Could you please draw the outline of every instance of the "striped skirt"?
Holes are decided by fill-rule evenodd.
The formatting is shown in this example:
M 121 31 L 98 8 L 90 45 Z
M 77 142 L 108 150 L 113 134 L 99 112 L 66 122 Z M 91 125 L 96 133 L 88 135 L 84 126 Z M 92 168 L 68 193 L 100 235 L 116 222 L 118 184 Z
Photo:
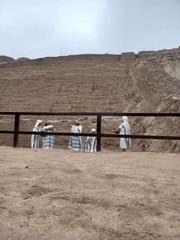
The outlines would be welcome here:
M 82 138 L 79 136 L 71 136 L 70 139 L 69 144 L 69 148 L 73 149 L 74 150 L 81 150 L 82 146 Z

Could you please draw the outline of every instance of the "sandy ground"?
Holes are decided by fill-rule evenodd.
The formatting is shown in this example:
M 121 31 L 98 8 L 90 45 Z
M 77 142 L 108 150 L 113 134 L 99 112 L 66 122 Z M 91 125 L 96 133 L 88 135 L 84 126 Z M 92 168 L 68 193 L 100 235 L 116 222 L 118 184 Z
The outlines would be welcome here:
M 92 240 L 114 240 L 118 239 L 145 240 L 155 239 L 168 240 L 176 240 L 180 239 L 180 155 L 176 154 L 138 153 L 105 152 L 94 154 L 70 152 L 65 150 L 54 150 L 53 152 L 40 150 L 36 152 L 29 149 L 0 147 L 0 240 L 5 240 L 9 239 L 16 240 L 29 239 L 38 240 Z

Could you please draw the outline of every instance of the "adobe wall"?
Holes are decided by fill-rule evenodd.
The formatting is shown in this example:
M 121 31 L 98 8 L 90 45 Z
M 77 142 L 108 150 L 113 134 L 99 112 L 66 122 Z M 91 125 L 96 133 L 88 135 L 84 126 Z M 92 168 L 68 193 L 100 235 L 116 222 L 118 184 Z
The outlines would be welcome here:
M 126 53 L 122 53 L 119 58 L 119 59 L 121 62 L 134 61 L 136 58 L 136 54 L 133 52 L 124 52 Z
M 152 58 L 165 57 L 165 56 L 170 58 L 174 58 L 175 57 L 180 56 L 180 47 L 176 48 L 175 48 L 168 50 L 169 49 L 165 49 L 157 51 L 140 51 L 136 54 L 135 52 L 125 52 L 119 55 L 119 60 L 122 62 L 126 62 L 133 61 L 137 59 L 141 59 Z

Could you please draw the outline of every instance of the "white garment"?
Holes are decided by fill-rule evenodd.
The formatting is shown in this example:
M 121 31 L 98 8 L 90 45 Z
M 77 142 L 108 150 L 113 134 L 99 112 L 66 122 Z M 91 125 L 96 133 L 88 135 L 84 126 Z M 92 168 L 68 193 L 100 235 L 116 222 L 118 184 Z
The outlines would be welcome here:
M 97 138 L 94 136 L 89 136 L 91 137 L 87 137 L 86 141 L 88 145 L 88 152 L 96 152 L 97 144 Z
M 82 148 L 82 137 L 80 136 L 70 136 L 69 144 L 69 148 L 70 148 L 74 150 L 81 150 Z M 82 126 L 80 125 L 72 125 L 71 130 L 72 133 L 82 133 Z
M 31 147 L 32 149 L 36 149 L 40 147 L 40 136 L 38 135 L 33 134 L 31 137 Z M 33 126 L 35 127 L 31 130 L 34 132 L 40 132 L 41 131 L 41 127 L 39 126 L 40 127 L 36 126 Z
M 82 133 L 82 126 L 80 125 L 72 125 L 71 130 L 72 133 Z
M 129 119 L 125 116 L 122 117 L 123 121 L 120 125 L 119 127 L 120 133 L 120 134 L 124 135 L 128 135 L 132 134 L 130 132 L 130 128 L 128 120 Z M 120 138 L 120 144 L 119 142 L 120 146 L 118 146 L 122 149 L 127 149 L 131 147 L 131 138 Z

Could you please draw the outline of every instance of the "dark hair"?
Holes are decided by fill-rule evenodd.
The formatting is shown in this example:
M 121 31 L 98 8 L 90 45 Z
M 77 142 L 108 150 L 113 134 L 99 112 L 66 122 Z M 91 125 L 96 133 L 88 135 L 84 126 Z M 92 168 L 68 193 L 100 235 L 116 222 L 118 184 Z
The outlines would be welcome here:
M 51 125 L 51 123 L 50 122 L 46 122 L 45 125 L 46 126 Z

